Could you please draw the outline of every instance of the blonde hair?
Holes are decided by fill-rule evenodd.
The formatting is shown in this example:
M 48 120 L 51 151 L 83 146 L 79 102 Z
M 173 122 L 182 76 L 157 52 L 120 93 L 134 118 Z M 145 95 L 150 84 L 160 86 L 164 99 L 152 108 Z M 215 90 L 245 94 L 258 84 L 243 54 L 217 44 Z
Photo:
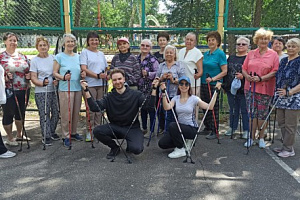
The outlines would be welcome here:
M 167 45 L 164 50 L 163 55 L 164 59 L 165 58 L 165 54 L 167 49 L 173 49 L 175 54 L 175 59 L 173 60 L 177 61 L 179 59 L 178 55 L 178 51 L 176 47 L 171 45 Z
M 267 30 L 263 28 L 260 28 L 260 29 L 256 31 L 254 36 L 253 39 L 254 44 L 257 44 L 259 39 L 263 37 L 266 37 L 271 41 L 273 34 L 274 33 L 270 30 Z
M 36 38 L 36 41 L 35 46 L 37 50 L 38 48 L 38 44 L 43 41 L 44 42 L 46 43 L 49 48 L 50 46 L 49 41 L 44 37 L 42 36 L 40 36 Z

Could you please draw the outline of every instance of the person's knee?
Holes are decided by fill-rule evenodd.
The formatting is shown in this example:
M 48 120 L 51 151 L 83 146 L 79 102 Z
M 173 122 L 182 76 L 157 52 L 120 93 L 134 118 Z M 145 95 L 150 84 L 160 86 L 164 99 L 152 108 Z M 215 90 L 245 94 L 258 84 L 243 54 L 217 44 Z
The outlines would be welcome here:
M 158 144 L 159 148 L 164 149 L 168 149 L 169 147 L 161 140 L 159 140 Z
M 93 133 L 94 137 L 98 139 L 99 141 L 104 135 L 101 131 L 101 126 L 98 126 L 93 129 Z
M 129 151 L 134 154 L 137 155 L 143 152 L 144 148 L 143 145 L 139 145 L 141 146 L 130 146 L 128 147 L 128 151 Z

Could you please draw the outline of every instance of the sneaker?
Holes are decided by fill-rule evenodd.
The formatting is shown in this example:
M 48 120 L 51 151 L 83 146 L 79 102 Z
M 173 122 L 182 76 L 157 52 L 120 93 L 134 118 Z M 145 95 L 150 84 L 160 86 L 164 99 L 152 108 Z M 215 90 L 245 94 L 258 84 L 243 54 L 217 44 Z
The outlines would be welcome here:
M 65 138 L 64 141 L 64 146 L 66 147 L 70 147 L 70 142 L 69 138 Z
M 280 148 L 276 147 L 278 148 L 273 148 L 272 150 L 277 153 L 279 153 L 283 150 L 280 146 Z
M 290 152 L 288 151 L 282 150 L 284 151 L 282 151 L 279 153 L 278 154 L 279 157 L 283 157 L 284 158 L 288 157 L 295 156 L 295 154 L 294 150 Z
M 5 145 L 6 144 L 10 146 L 18 146 L 19 145 L 18 142 L 14 141 L 16 140 L 14 138 L 12 141 L 8 140 L 5 141 Z
M 86 135 L 85 141 L 87 142 L 91 142 L 91 135 L 92 134 L 88 133 Z
M 234 134 L 236 130 L 232 131 L 232 128 L 230 128 L 225 132 L 225 136 L 231 136 L 233 132 L 233 134 Z
M 26 140 L 31 141 L 31 140 L 28 136 L 27 139 L 25 135 L 24 134 L 22 139 L 22 135 L 21 137 L 16 137 L 16 141 L 28 141 Z
M 176 147 L 173 152 L 172 152 L 169 154 L 168 155 L 169 158 L 178 158 L 186 156 L 186 153 L 184 148 L 180 148 L 180 149 Z
M 76 134 L 72 134 L 71 137 L 71 139 L 78 141 L 83 141 L 83 137 L 81 136 L 77 133 Z
M 265 141 L 264 143 L 264 139 L 260 139 L 259 142 L 259 148 L 263 148 L 263 150 L 266 146 Z
M 159 129 L 158 133 L 159 135 L 164 133 L 164 129 L 160 128 Z
M 6 152 L 2 154 L 0 154 L 0 158 L 10 158 L 16 156 L 16 153 L 9 151 Z
M 206 136 L 206 139 L 212 140 L 210 139 L 216 139 L 217 137 L 215 133 L 211 132 L 210 134 Z
M 243 131 L 242 139 L 243 137 L 243 139 L 247 139 L 249 131 Z
M 52 146 L 51 139 L 50 138 L 46 138 L 46 142 L 44 142 L 44 137 L 42 140 L 42 143 L 46 145 L 47 146 Z
M 120 153 L 120 148 L 118 147 L 116 148 L 114 148 L 110 150 L 110 151 L 106 156 L 107 159 L 112 159 Z
M 61 140 L 60 139 L 60 138 L 55 132 L 53 135 L 52 133 L 51 139 L 55 141 Z
M 248 141 L 244 143 L 244 147 L 249 147 L 253 145 L 253 139 L 248 139 Z
M 204 130 L 200 131 L 199 134 L 202 135 L 206 135 L 211 133 L 211 130 L 210 130 L 205 127 Z

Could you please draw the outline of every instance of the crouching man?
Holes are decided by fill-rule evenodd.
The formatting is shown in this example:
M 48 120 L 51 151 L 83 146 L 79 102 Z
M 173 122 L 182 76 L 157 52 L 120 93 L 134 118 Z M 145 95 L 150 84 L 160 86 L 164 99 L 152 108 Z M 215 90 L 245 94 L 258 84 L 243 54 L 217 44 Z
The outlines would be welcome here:
M 127 145 L 126 151 L 136 154 L 140 154 L 143 150 L 144 137 L 140 127 L 140 123 L 136 115 L 138 115 L 139 109 L 145 101 L 145 96 L 139 91 L 131 90 L 128 85 L 125 85 L 125 74 L 123 70 L 119 69 L 113 69 L 110 73 L 113 85 L 113 90 L 101 99 L 95 101 L 89 93 L 87 82 L 81 82 L 81 86 L 85 92 L 89 107 L 92 112 L 97 112 L 106 110 L 107 116 L 110 123 L 95 127 L 93 131 L 94 136 L 101 142 L 111 148 L 110 152 L 106 156 L 107 159 L 111 159 L 119 153 L 120 148 L 114 139 L 116 139 L 115 136 L 119 139 L 125 138 Z M 157 79 L 152 82 L 153 87 L 149 104 L 145 106 L 154 107 L 155 102 L 156 89 L 159 82 Z

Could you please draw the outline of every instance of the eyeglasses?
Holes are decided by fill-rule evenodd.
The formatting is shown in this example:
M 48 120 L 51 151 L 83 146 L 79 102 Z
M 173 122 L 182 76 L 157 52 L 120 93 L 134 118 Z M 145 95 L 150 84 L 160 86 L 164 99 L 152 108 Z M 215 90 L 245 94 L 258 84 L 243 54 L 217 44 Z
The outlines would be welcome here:
M 246 46 L 248 44 L 244 43 L 238 43 L 235 45 L 240 46 Z
M 150 46 L 151 45 L 141 44 L 141 47 L 145 47 L 149 48 Z
M 187 83 L 180 82 L 179 84 L 180 86 L 184 86 L 188 87 L 189 85 L 189 83 L 185 82 Z

